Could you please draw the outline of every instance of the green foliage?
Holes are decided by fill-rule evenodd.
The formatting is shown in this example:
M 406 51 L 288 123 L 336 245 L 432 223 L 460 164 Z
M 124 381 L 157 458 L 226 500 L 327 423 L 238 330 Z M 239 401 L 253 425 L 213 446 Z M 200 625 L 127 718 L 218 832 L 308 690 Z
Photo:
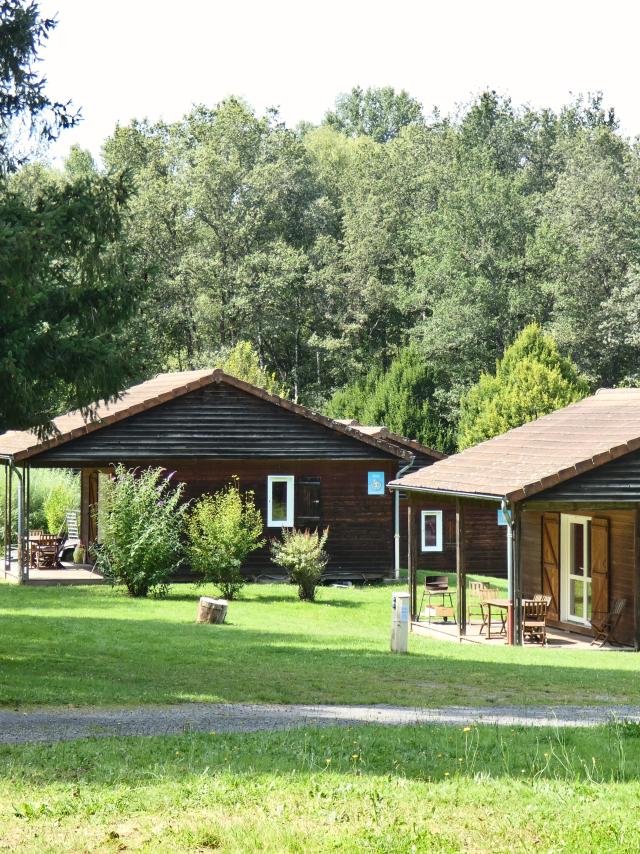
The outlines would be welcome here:
M 45 91 L 45 80 L 36 71 L 39 49 L 57 23 L 41 17 L 37 3 L 17 0 L 0 0 L 0 231 L 0 431 L 34 427 L 40 432 L 51 430 L 50 419 L 61 410 L 86 406 L 94 399 L 114 395 L 143 368 L 142 334 L 133 334 L 130 325 L 145 281 L 134 245 L 126 249 L 121 239 L 129 186 L 121 175 L 102 175 L 79 165 L 80 153 L 71 153 L 69 171 L 63 176 L 41 166 L 10 176 L 28 157 L 20 146 L 27 136 L 38 142 L 51 142 L 62 128 L 72 125 L 77 117 L 69 112 L 68 105 L 51 101 Z
M 249 341 L 239 341 L 235 346 L 220 353 L 217 360 L 217 366 L 227 373 L 246 382 L 264 389 L 269 392 L 279 396 L 286 397 L 289 390 L 279 382 L 275 373 L 270 373 L 260 362 L 259 356 Z
M 327 113 L 324 120 L 326 124 L 348 136 L 369 136 L 379 143 L 384 143 L 398 136 L 402 128 L 414 124 L 421 124 L 424 120 L 420 103 L 414 99 L 404 89 L 397 93 L 392 87 L 370 88 L 363 91 L 360 87 L 355 87 L 350 92 L 338 96 L 334 110 Z
M 312 532 L 308 530 L 303 531 L 295 529 L 283 529 L 281 540 L 272 539 L 271 546 L 272 561 L 288 571 L 289 582 L 298 586 L 298 594 L 300 599 L 306 601 L 315 601 L 316 589 L 321 579 L 322 573 L 328 562 L 328 556 L 324 549 L 329 533 L 328 527 L 321 533 L 317 530 Z
M 458 439 L 461 450 L 528 422 L 585 397 L 589 389 L 587 382 L 579 373 L 575 365 L 559 354 L 555 341 L 548 335 L 543 334 L 539 326 L 532 324 L 526 327 L 497 363 L 495 375 L 483 373 L 476 385 L 472 387 L 462 399 Z
M 80 502 L 80 485 L 78 476 L 65 471 L 59 471 L 52 486 L 49 490 L 43 504 L 43 509 L 46 520 L 48 533 L 57 535 L 64 525 L 66 512 L 79 509 Z
M 225 599 L 234 599 L 244 584 L 241 569 L 248 555 L 262 545 L 263 519 L 255 505 L 252 493 L 241 493 L 236 479 L 229 485 L 212 496 L 204 495 L 193 505 L 187 521 L 187 532 L 189 541 L 188 554 L 192 569 L 203 575 L 204 582 L 210 582 L 218 586 Z
M 174 487 L 161 468 L 130 470 L 117 466 L 114 479 L 105 479 L 102 524 L 102 542 L 97 554 L 97 564 L 100 571 L 115 583 L 124 584 L 131 596 L 145 596 L 150 592 L 161 594 L 166 592 L 168 579 L 179 567 L 183 560 L 181 536 L 187 507 L 182 498 L 184 485 Z
M 79 508 L 80 490 L 79 477 L 67 471 L 58 469 L 37 469 L 33 468 L 30 477 L 30 509 L 29 524 L 31 529 L 47 530 L 50 534 L 58 534 L 64 520 L 64 513 L 68 509 L 75 509 Z M 14 538 L 17 536 L 17 483 L 14 477 L 12 500 L 12 513 L 11 528 Z M 0 516 L 4 513 L 5 501 L 5 486 L 4 471 L 0 470 Z M 0 543 L 4 543 L 4 522 L 0 526 Z M 50 504 L 50 513 L 46 510 Z
M 58 23 L 54 18 L 42 18 L 38 3 L 21 0 L 1 0 L 0 5 L 0 176 L 16 169 L 18 165 L 26 160 L 26 152 L 18 150 L 15 138 L 25 135 L 24 131 L 34 139 L 48 142 L 56 138 L 60 129 L 74 125 L 79 116 L 70 112 L 70 105 L 51 101 L 45 91 L 45 78 L 37 73 L 38 51 Z
M 326 414 L 334 418 L 353 418 L 366 425 L 384 425 L 394 432 L 446 452 L 452 450 L 453 440 L 452 427 L 447 423 L 444 408 L 439 398 L 439 390 L 443 380 L 442 373 L 429 364 L 418 348 L 413 345 L 402 349 L 392 361 L 387 370 L 373 367 L 363 379 L 336 391 L 326 407 Z

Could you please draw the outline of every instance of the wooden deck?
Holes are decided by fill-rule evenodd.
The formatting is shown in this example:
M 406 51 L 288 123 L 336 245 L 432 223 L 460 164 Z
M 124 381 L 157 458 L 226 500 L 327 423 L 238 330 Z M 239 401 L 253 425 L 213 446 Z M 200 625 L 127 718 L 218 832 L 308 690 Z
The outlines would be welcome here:
M 40 569 L 30 568 L 29 578 L 26 584 L 30 586 L 85 585 L 93 585 L 106 583 L 102 576 L 92 570 L 92 566 L 88 564 L 80 564 L 69 568 L 51 569 Z M 12 563 L 11 570 L 7 575 L 0 571 L 0 579 L 8 583 L 19 584 L 17 565 Z
M 485 633 L 479 635 L 480 623 L 467 623 L 467 635 L 459 639 L 457 625 L 452 622 L 434 621 L 430 623 L 426 621 L 418 621 L 411 624 L 411 631 L 415 634 L 435 639 L 489 646 L 503 646 L 507 643 L 504 635 L 499 636 L 492 634 L 491 640 L 487 638 Z M 600 650 L 599 646 L 591 646 L 591 638 L 583 634 L 574 633 L 551 628 L 547 628 L 547 649 L 581 649 Z M 630 650 L 631 647 L 612 646 L 606 645 L 603 650 Z M 545 647 L 536 643 L 526 642 L 525 647 L 536 647 L 544 651 Z M 493 632 L 498 632 L 498 626 L 494 624 Z

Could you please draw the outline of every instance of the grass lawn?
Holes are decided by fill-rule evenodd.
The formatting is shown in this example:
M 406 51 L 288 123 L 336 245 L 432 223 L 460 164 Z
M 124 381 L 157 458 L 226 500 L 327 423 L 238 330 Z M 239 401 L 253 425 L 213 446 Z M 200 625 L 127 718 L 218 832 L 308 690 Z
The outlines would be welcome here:
M 640 821 L 636 807 L 640 796 L 640 729 L 634 725 L 614 725 L 594 730 L 545 731 L 529 729 L 414 727 L 401 729 L 370 727 L 246 735 L 189 735 L 160 738 L 95 739 L 51 745 L 0 747 L 0 849 L 27 852 L 143 851 L 388 852 L 552 852 L 556 854 L 634 852 L 640 850 Z
M 0 704 L 6 707 L 26 705 L 91 705 L 165 703 L 186 701 L 376 703 L 428 706 L 453 704 L 640 703 L 640 657 L 633 653 L 476 646 L 412 637 L 407 657 L 388 653 L 391 587 L 321 588 L 317 604 L 299 602 L 292 588 L 282 585 L 248 585 L 242 592 L 242 599 L 231 604 L 226 626 L 197 625 L 195 621 L 197 597 L 212 590 L 175 585 L 167 600 L 136 600 L 109 586 L 40 588 L 0 585 Z

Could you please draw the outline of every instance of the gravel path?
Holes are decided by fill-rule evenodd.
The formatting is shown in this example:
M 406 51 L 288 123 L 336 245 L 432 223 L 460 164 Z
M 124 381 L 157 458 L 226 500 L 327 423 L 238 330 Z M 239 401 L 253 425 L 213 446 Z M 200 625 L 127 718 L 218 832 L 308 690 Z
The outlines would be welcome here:
M 88 709 L 40 710 L 24 712 L 0 710 L 0 743 L 50 742 L 88 737 L 162 735 L 189 732 L 248 732 L 264 730 L 281 730 L 305 726 L 335 726 L 368 723 L 391 725 L 406 725 L 432 723 L 462 726 L 473 723 L 540 726 L 592 726 L 616 720 L 640 721 L 640 706 L 601 707 L 545 706 L 520 707 L 516 706 L 475 708 L 455 707 L 428 709 L 387 706 L 210 704 L 192 704 L 153 706 L 124 709 Z

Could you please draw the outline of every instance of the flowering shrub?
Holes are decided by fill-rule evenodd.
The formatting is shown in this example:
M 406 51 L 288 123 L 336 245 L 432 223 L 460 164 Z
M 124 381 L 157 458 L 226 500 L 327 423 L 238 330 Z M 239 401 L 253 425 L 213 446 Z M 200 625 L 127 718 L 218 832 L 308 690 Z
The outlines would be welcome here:
M 298 584 L 298 595 L 301 600 L 315 601 L 316 588 L 321 578 L 322 573 L 328 562 L 328 556 L 324 549 L 328 536 L 328 527 L 321 535 L 318 530 L 312 532 L 293 529 L 289 530 L 283 529 L 281 540 L 272 540 L 271 551 L 273 562 L 287 570 L 290 583 Z
M 97 568 L 115 583 L 123 583 L 132 596 L 146 596 L 150 591 L 162 595 L 166 590 L 169 577 L 183 561 L 181 537 L 183 529 L 186 506 L 182 501 L 183 485 L 173 488 L 163 469 L 128 470 L 118 465 L 113 479 L 105 479 L 103 511 L 101 515 L 101 543 L 97 553 Z

